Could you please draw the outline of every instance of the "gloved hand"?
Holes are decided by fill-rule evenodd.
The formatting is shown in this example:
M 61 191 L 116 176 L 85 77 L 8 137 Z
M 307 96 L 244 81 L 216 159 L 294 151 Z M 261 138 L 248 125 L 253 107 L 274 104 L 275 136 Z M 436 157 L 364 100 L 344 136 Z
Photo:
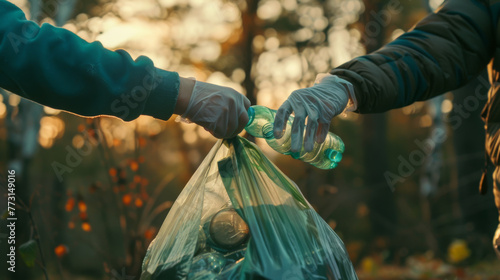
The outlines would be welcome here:
M 250 101 L 243 95 L 233 89 L 199 81 L 195 81 L 194 87 L 190 96 L 184 93 L 186 90 L 181 88 L 187 79 L 181 78 L 181 87 L 178 98 L 178 102 L 182 107 L 182 103 L 187 104 L 186 100 L 189 100 L 186 110 L 182 110 L 183 112 L 182 117 L 190 121 L 202 126 L 208 131 L 218 138 L 230 138 L 236 136 L 246 125 L 249 121 L 247 111 L 250 106 Z
M 305 152 L 310 152 L 314 145 L 314 141 L 318 143 L 323 143 L 329 131 L 330 123 L 333 117 L 343 112 L 348 104 L 350 97 L 354 107 L 355 101 L 354 90 L 352 84 L 336 76 L 328 74 L 322 77 L 321 81 L 308 88 L 300 89 L 293 92 L 277 111 L 274 124 L 274 136 L 278 139 L 283 136 L 286 126 L 287 121 L 291 113 L 294 112 L 295 116 L 292 126 L 292 131 L 291 136 L 292 140 L 291 149 L 292 152 L 300 152 L 304 136 L 304 147 Z M 308 118 L 306 133 L 304 134 L 304 129 L 306 117 Z

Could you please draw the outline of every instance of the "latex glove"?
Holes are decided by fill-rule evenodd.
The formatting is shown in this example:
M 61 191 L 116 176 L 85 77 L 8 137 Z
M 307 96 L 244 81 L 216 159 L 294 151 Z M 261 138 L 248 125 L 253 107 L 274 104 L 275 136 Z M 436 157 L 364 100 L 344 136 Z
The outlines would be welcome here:
M 293 92 L 277 111 L 274 124 L 274 136 L 278 139 L 282 137 L 286 128 L 287 121 L 291 113 L 294 112 L 295 116 L 292 126 L 291 139 L 292 137 L 291 152 L 300 152 L 304 137 L 304 152 L 310 152 L 314 146 L 314 142 L 320 143 L 324 142 L 329 130 L 331 119 L 346 110 L 350 96 L 352 103 L 355 107 L 355 101 L 354 90 L 352 84 L 336 76 L 327 74 L 323 74 L 319 82 L 310 87 L 297 90 Z M 306 118 L 307 118 L 307 127 L 304 135 L 304 130 Z
M 208 131 L 218 138 L 230 138 L 235 136 L 242 131 L 248 122 L 248 115 L 247 111 L 250 106 L 250 101 L 243 95 L 233 89 L 199 81 L 192 81 L 194 83 L 187 107 L 182 116 L 190 121 L 202 126 Z M 178 103 L 183 104 L 187 98 L 186 89 L 186 79 L 181 77 L 181 87 L 179 91 Z

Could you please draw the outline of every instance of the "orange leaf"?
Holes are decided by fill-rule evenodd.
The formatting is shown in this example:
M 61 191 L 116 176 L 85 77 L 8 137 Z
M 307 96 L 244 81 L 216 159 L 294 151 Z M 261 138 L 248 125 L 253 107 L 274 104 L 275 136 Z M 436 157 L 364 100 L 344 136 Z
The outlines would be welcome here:
M 89 223 L 87 222 L 83 222 L 85 223 L 82 223 L 81 227 L 84 231 L 89 232 L 91 231 L 91 227 Z
M 366 204 L 362 204 L 364 203 L 360 204 L 359 203 L 357 210 L 357 215 L 360 217 L 366 217 L 369 213 L 369 209 Z
M 140 147 L 145 147 L 147 143 L 146 139 L 143 137 L 139 137 L 138 142 Z
M 67 247 L 67 246 L 60 244 L 62 245 L 59 245 L 54 249 L 56 256 L 60 258 L 67 254 L 69 251 Z
M 154 238 L 154 236 L 156 233 L 156 229 L 153 227 L 149 228 L 149 229 L 145 231 L 144 235 L 146 240 L 150 240 Z
M 110 168 L 109 171 L 109 175 L 113 177 L 115 177 L 117 174 L 117 170 L 114 168 Z
M 173 204 L 172 201 L 168 201 L 166 202 L 165 203 L 166 207 L 168 208 L 172 207 Z
M 119 139 L 113 139 L 113 146 L 120 146 L 121 142 Z
M 148 185 L 149 183 L 148 179 L 146 178 L 142 178 L 141 183 L 141 184 L 143 187 Z
M 123 194 L 122 200 L 123 204 L 127 206 L 131 203 L 132 199 L 132 198 L 130 194 L 125 194 L 124 196 Z
M 75 199 L 71 197 L 71 198 L 68 199 L 65 206 L 65 210 L 68 212 L 72 211 L 73 207 L 74 209 L 75 203 Z
M 337 225 L 337 222 L 334 220 L 329 220 L 328 223 L 330 227 L 331 227 L 334 231 Z
M 130 169 L 135 172 L 136 171 L 138 170 L 139 166 L 139 164 L 135 161 L 131 161 L 130 164 Z
M 85 212 L 87 211 L 87 207 L 84 201 L 80 200 L 78 203 L 78 207 L 80 211 L 81 212 Z
M 72 221 L 71 220 L 68 224 L 68 228 L 71 229 L 73 229 L 75 227 L 75 223 Z
M 80 211 L 79 216 L 82 221 L 86 221 L 88 218 L 87 213 L 85 212 L 81 212 Z
M 139 156 L 138 159 L 139 163 L 144 163 L 145 161 L 145 160 L 144 156 Z
M 137 175 L 135 175 L 133 181 L 136 183 L 140 183 L 141 181 L 141 176 Z
M 78 130 L 79 132 L 83 132 L 85 129 L 85 125 L 81 124 L 79 125 L 78 126 Z
M 143 206 L 143 202 L 140 198 L 136 198 L 135 202 L 135 206 L 138 207 L 138 208 Z

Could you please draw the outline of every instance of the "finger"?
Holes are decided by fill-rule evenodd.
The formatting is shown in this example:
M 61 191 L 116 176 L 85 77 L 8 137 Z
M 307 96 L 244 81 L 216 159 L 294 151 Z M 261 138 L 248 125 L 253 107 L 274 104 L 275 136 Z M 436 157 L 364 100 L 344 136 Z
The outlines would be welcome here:
M 230 122 L 226 125 L 224 129 L 221 129 L 220 133 L 222 136 L 221 138 L 225 139 L 234 137 L 237 133 L 236 134 L 237 128 L 236 121 L 233 122 L 235 123 Z
M 235 115 L 230 118 L 227 119 L 226 122 L 224 134 L 223 138 L 225 139 L 234 137 L 242 130 L 244 126 L 240 128 L 240 121 L 239 123 L 240 117 L 237 116 Z
M 305 118 L 305 112 L 302 111 L 304 110 L 298 109 L 300 110 L 295 110 L 295 117 L 292 126 L 291 139 L 292 137 L 291 149 L 292 153 L 299 153 L 302 147 L 302 143 L 304 134 Z
M 212 130 L 212 135 L 217 138 L 219 139 L 223 139 L 227 138 L 226 134 L 226 130 L 221 129 L 217 129 L 213 131 Z M 209 131 L 210 133 L 210 130 Z
M 275 116 L 274 125 L 274 131 L 273 131 L 275 139 L 280 139 L 284 134 L 286 127 L 288 119 L 293 110 L 288 100 L 286 100 L 280 107 L 277 112 Z
M 243 96 L 244 100 L 244 104 L 245 110 L 249 110 L 248 109 L 251 105 L 251 103 L 249 99 L 247 97 Z
M 313 117 L 312 118 L 309 114 L 307 123 L 305 136 L 304 141 L 304 150 L 305 152 L 309 152 L 313 150 L 313 148 L 315 141 L 315 137 L 317 132 L 318 126 L 318 122 L 317 118 Z
M 217 121 L 219 130 L 217 131 L 217 135 L 219 135 L 225 139 L 234 137 L 240 130 L 238 131 L 239 126 L 240 116 L 245 113 L 244 106 L 246 97 L 235 91 L 231 90 L 230 92 L 231 94 L 227 100 L 225 101 L 227 108 L 221 109 L 224 113 L 220 114 Z
M 230 123 L 227 121 L 230 119 L 229 117 L 231 105 L 227 107 L 222 107 L 217 109 L 219 110 L 213 112 L 213 116 L 215 116 L 211 123 L 209 123 L 207 127 L 212 133 L 216 138 L 223 139 L 227 137 L 228 136 L 228 132 L 230 128 Z
M 205 129 L 209 132 L 215 137 L 219 139 L 223 139 L 225 135 L 225 128 L 224 130 L 222 126 L 220 126 L 213 124 L 207 124 L 209 125 L 204 125 Z
M 315 141 L 320 144 L 324 142 L 329 131 L 329 129 L 330 123 L 320 123 L 319 122 L 318 127 L 315 137 L 316 138 Z
M 235 137 L 236 136 L 244 129 L 247 124 L 249 120 L 247 112 L 242 112 L 239 117 L 238 120 L 237 125 L 235 125 L 235 129 L 234 130 L 229 136 L 229 138 Z
M 241 97 L 239 105 L 235 105 L 236 109 L 234 113 L 233 117 L 230 117 L 226 120 L 228 129 L 227 138 L 231 138 L 237 136 L 245 127 L 248 123 L 249 119 L 248 113 L 248 109 L 251 104 L 249 100 L 244 96 L 240 94 Z

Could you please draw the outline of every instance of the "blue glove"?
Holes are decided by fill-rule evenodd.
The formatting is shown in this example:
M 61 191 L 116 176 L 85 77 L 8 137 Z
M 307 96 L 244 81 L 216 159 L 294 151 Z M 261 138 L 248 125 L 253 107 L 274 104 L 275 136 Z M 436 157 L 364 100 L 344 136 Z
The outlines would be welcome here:
M 236 136 L 245 127 L 249 120 L 247 111 L 250 106 L 250 101 L 243 95 L 231 88 L 219 86 L 213 84 L 196 81 L 193 89 L 186 109 L 182 116 L 190 121 L 202 126 L 208 131 L 218 138 L 230 138 Z
M 315 84 L 311 87 L 300 89 L 293 92 L 277 111 L 274 124 L 274 136 L 278 139 L 283 136 L 286 126 L 287 121 L 291 113 L 294 112 L 295 116 L 292 126 L 291 139 L 292 137 L 291 152 L 300 152 L 304 137 L 304 152 L 310 152 L 313 148 L 315 142 L 320 143 L 324 142 L 329 130 L 331 119 L 346 110 L 350 96 L 355 105 L 354 90 L 352 84 L 336 76 L 328 74 L 322 78 L 320 82 Z M 305 121 L 308 117 L 306 131 L 304 135 Z

